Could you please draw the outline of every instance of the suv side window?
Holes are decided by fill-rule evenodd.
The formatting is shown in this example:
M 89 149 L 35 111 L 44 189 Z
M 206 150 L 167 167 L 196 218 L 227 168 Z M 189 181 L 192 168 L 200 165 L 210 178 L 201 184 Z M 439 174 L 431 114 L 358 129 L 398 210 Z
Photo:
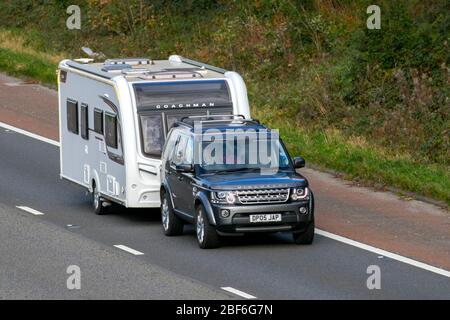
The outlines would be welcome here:
M 194 138 L 190 137 L 187 142 L 184 159 L 184 163 L 187 164 L 193 164 L 193 139 Z
M 176 165 L 181 164 L 184 162 L 186 149 L 187 143 L 188 143 L 189 137 L 185 135 L 181 135 L 175 147 L 175 151 L 172 156 L 172 161 L 170 162 Z
M 162 156 L 162 160 L 169 160 L 171 157 L 173 153 L 173 149 L 179 136 L 179 132 L 174 130 L 171 130 L 169 133 L 168 138 L 163 151 Z

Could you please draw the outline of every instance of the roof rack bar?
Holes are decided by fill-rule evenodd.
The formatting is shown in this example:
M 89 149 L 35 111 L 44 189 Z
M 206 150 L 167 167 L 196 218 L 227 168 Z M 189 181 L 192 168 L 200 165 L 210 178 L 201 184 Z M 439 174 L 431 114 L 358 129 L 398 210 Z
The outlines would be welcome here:
M 181 62 L 195 66 L 213 71 L 223 74 L 227 72 L 227 70 L 217 67 L 213 66 L 197 61 L 182 57 L 183 56 L 176 55 L 174 55 L 169 57 L 169 60 L 173 61 L 177 61 Z
M 196 115 L 184 117 L 183 116 L 182 120 L 187 119 L 193 119 L 206 118 L 210 119 L 214 118 L 223 118 L 221 119 L 218 120 L 227 120 L 222 117 L 232 118 L 230 119 L 238 118 L 245 119 L 245 117 L 244 116 L 240 114 L 236 115 L 225 114 L 223 115 Z
M 242 123 L 251 123 L 260 124 L 259 120 L 253 119 L 247 119 L 242 115 L 200 115 L 196 116 L 190 116 L 184 117 L 179 121 L 178 122 L 191 127 L 195 120 L 202 119 L 206 119 L 204 120 L 199 120 L 199 122 L 204 123 L 209 123 L 230 122 L 236 120 L 240 121 Z M 190 124 L 185 120 L 191 120 Z M 228 119 L 223 119 L 223 117 L 228 117 Z
M 151 60 L 147 58 L 126 58 L 120 59 L 107 59 L 104 63 L 104 65 L 118 65 L 122 64 L 135 65 L 147 65 L 152 64 L 152 60 Z

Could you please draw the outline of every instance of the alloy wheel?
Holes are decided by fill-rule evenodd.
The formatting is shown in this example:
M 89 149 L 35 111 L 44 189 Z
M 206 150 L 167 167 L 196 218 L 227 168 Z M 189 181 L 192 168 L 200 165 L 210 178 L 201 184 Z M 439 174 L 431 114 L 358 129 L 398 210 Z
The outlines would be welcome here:
M 203 216 L 201 210 L 198 211 L 196 228 L 197 234 L 197 238 L 200 243 L 203 243 L 204 239 L 204 235 L 205 229 Z
M 164 230 L 166 230 L 167 231 L 169 227 L 169 208 L 167 198 L 165 198 L 163 199 L 162 212 L 162 222 Z

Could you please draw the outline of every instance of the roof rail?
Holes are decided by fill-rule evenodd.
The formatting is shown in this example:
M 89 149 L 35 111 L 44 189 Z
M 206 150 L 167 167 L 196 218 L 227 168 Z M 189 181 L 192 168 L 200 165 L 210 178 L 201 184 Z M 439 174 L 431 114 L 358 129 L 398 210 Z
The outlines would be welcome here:
M 195 66 L 205 69 L 209 70 L 223 74 L 227 72 L 227 70 L 217 67 L 213 66 L 197 61 L 182 57 L 183 56 L 176 55 L 172 55 L 169 57 L 169 61 L 176 62 L 181 62 Z
M 198 121 L 202 123 L 209 123 L 232 122 L 236 120 L 237 120 L 241 123 L 248 123 L 259 124 L 261 123 L 257 120 L 253 119 L 246 119 L 244 115 L 231 115 L 228 114 L 224 115 L 204 115 L 190 116 L 184 117 L 178 122 L 191 127 L 192 127 L 192 124 L 196 121 Z
M 222 120 L 227 120 L 222 118 L 225 118 L 223 117 L 232 119 L 232 120 L 236 118 L 245 119 L 245 117 L 244 116 L 239 114 L 237 115 L 223 114 L 225 115 L 201 115 L 187 116 L 182 118 L 181 121 L 182 121 L 185 119 L 201 119 L 205 118 L 208 120 L 217 120 L 213 118 L 219 118 Z
M 146 79 L 182 79 L 197 78 L 201 78 L 204 76 L 200 73 L 202 72 L 192 71 L 186 71 L 176 70 L 174 71 L 166 69 L 165 70 L 152 72 L 147 72 L 141 76 L 141 78 Z

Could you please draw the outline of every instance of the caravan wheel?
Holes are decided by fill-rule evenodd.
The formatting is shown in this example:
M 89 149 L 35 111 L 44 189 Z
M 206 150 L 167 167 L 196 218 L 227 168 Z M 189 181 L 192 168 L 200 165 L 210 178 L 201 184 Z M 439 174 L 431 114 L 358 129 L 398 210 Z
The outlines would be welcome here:
M 99 192 L 95 186 L 94 184 L 92 195 L 92 201 L 94 209 L 95 214 L 99 215 L 103 215 L 107 213 L 107 206 L 106 208 L 103 204 L 104 201 L 103 201 Z

